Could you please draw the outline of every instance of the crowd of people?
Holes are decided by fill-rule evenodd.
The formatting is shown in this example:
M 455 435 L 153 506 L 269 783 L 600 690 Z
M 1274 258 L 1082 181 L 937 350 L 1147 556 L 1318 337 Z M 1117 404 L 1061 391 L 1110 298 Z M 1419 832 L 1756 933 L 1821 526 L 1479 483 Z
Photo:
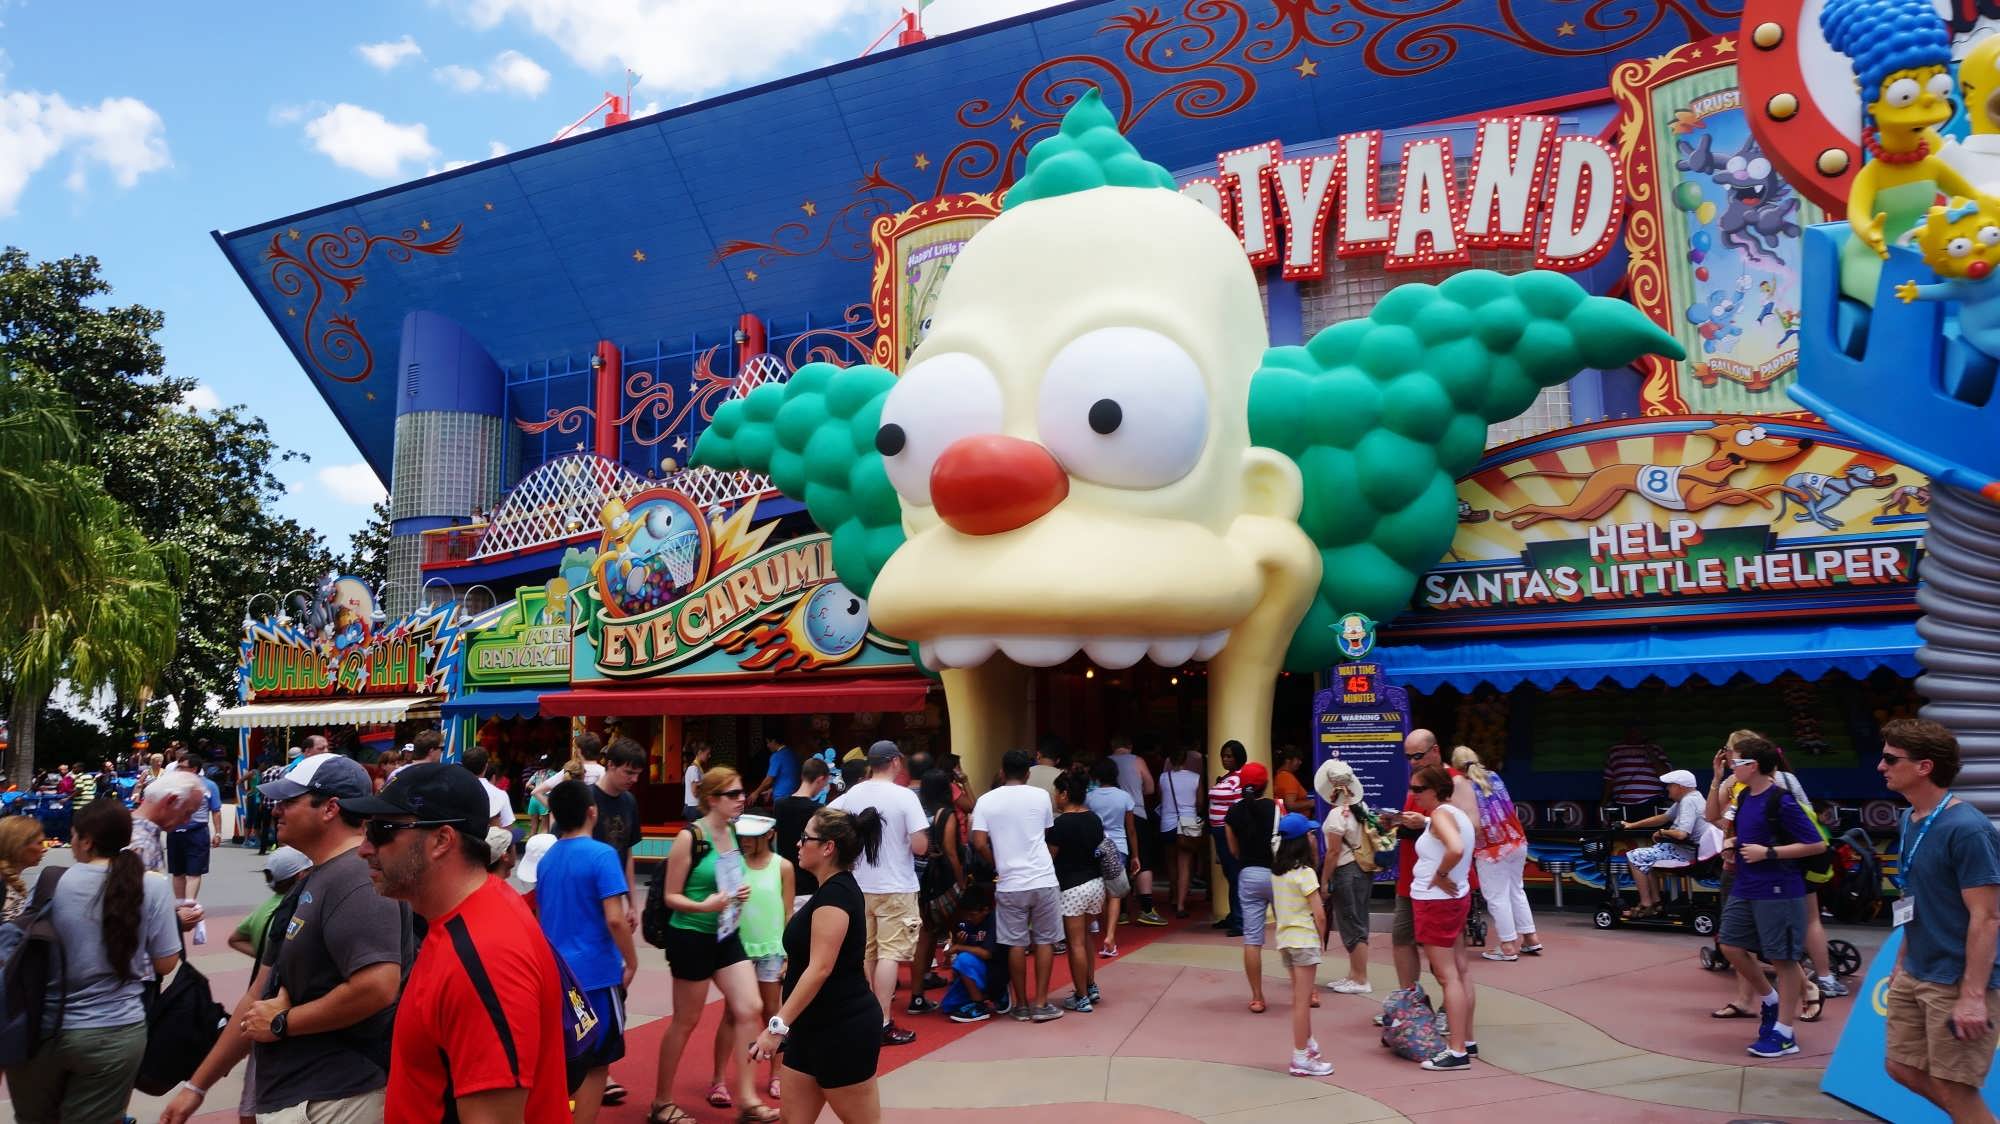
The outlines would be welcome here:
M 774 744 L 760 784 L 690 746 L 690 813 L 647 892 L 633 863 L 642 748 L 585 734 L 529 791 L 547 830 L 517 844 L 512 804 L 479 752 L 447 765 L 428 736 L 383 776 L 311 739 L 280 773 L 258 777 L 276 837 L 263 873 L 272 893 L 227 939 L 256 965 L 250 984 L 160 1119 L 178 1124 L 201 1112 L 215 1084 L 244 1066 L 239 1116 L 290 1122 L 432 1119 L 447 1104 L 461 1121 L 589 1121 L 627 1095 L 611 1072 L 626 1056 L 625 995 L 642 963 L 639 935 L 664 948 L 674 998 L 646 1118 L 653 1124 L 693 1121 L 677 1081 L 713 988 L 722 1014 L 706 1049 L 705 1103 L 742 1121 L 878 1119 L 880 1053 L 916 1040 L 916 1015 L 1047 1023 L 1106 1003 L 1097 964 L 1116 955 L 1119 914 L 1160 925 L 1162 904 L 1182 916 L 1212 853 L 1231 907 L 1215 924 L 1241 943 L 1250 1012 L 1268 1010 L 1265 951 L 1275 950 L 1291 1017 L 1290 1073 L 1324 1078 L 1335 1066 L 1313 1031 L 1321 990 L 1369 996 L 1370 890 L 1386 851 L 1397 853 L 1389 944 L 1402 1005 L 1432 1009 L 1421 974 L 1436 982 L 1437 1042 L 1419 1062 L 1431 1071 L 1470 1070 L 1479 1058 L 1474 962 L 1510 963 L 1545 951 L 1521 884 L 1528 843 L 1505 783 L 1472 752 L 1416 729 L 1404 741 L 1409 793 L 1401 809 L 1369 809 L 1354 769 L 1335 758 L 1304 779 L 1299 756 L 1280 751 L 1275 771 L 1225 743 L 1222 775 L 1204 786 L 1199 754 L 1168 753 L 1157 771 L 1123 739 L 1085 765 L 1052 743 L 1007 753 L 980 796 L 957 763 L 882 742 L 838 760 Z M 148 989 L 174 969 L 204 926 L 197 872 L 174 864 L 212 845 L 214 784 L 183 762 L 146 779 L 136 804 L 92 799 L 74 819 L 75 865 L 27 883 L 45 844 L 29 817 L 0 818 L 0 924 L 44 914 L 64 944 L 61 1025 L 11 1077 L 15 1115 L 24 1122 L 119 1118 L 148 1047 Z M 1902 954 L 1888 994 L 1888 1072 L 1960 1120 L 1987 1119 L 1977 1096 L 2000 1034 L 2000 832 L 1948 789 L 1959 769 L 1957 741 L 1937 723 L 1896 719 L 1883 727 L 1882 776 L 1912 807 L 1902 832 Z M 1797 1053 L 1796 1030 L 1837 987 L 1806 879 L 1826 843 L 1803 789 L 1768 738 L 1738 730 L 1717 753 L 1707 793 L 1687 769 L 1658 773 L 1667 810 L 1634 800 L 1621 825 L 1655 831 L 1652 843 L 1627 853 L 1643 915 L 1661 906 L 1656 864 L 1684 864 L 1710 831 L 1726 837 L 1721 941 L 1740 991 L 1715 1017 L 1758 1019 L 1755 1056 Z M 1478 882 L 1498 940 L 1477 957 L 1467 933 Z M 1342 974 L 1317 982 L 1337 936 Z

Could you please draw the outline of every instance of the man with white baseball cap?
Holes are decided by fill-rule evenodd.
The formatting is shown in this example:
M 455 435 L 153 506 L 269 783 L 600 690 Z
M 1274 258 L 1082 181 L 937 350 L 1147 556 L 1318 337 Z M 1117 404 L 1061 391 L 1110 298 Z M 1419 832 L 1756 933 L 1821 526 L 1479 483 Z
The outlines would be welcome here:
M 1653 845 L 1632 850 L 1625 853 L 1641 903 L 1626 915 L 1630 918 L 1642 918 L 1659 913 L 1658 887 L 1650 871 L 1661 860 L 1671 860 L 1684 864 L 1694 860 L 1706 806 L 1694 774 L 1690 770 L 1676 769 L 1661 775 L 1658 779 L 1666 786 L 1672 805 L 1668 811 L 1636 821 L 1620 821 L 1621 829 L 1656 828 Z

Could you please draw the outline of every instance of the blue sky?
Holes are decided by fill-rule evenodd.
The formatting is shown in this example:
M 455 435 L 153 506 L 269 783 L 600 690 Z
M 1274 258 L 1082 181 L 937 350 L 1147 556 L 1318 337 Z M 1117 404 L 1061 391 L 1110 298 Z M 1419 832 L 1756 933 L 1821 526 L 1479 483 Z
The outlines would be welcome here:
M 641 74 L 634 108 L 649 112 L 853 57 L 898 17 L 897 0 L 367 0 L 337 5 L 225 2 L 169 4 L 114 0 L 0 0 L 0 240 L 43 260 L 81 252 L 99 257 L 118 303 L 141 302 L 167 314 L 163 342 L 171 374 L 199 380 L 196 405 L 243 404 L 267 421 L 280 445 L 311 457 L 278 468 L 291 490 L 282 508 L 342 549 L 382 489 L 215 247 L 209 231 L 234 229 L 548 140 L 610 90 L 622 92 L 627 66 Z M 1049 0 L 937 0 L 924 15 L 929 32 L 939 34 L 1049 5 Z

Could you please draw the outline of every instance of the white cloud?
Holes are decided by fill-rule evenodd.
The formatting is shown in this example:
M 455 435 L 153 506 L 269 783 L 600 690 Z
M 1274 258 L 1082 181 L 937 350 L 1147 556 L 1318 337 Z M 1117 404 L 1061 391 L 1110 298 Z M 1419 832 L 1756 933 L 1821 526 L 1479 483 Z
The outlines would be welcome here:
M 497 140 L 489 141 L 488 152 L 489 150 L 489 158 L 497 158 L 506 155 L 510 150 L 507 145 Z
M 607 76 L 626 66 L 640 74 L 642 86 L 680 100 L 772 77 L 787 59 L 820 48 L 831 30 L 849 24 L 856 30 L 875 23 L 886 28 L 896 8 L 877 0 L 659 0 L 449 0 L 473 26 L 486 30 L 508 21 L 518 22 L 549 41 L 580 67 Z
M 923 12 L 923 26 L 927 34 L 933 36 L 949 34 L 969 28 L 1050 7 L 1065 0 L 937 0 Z
M 503 51 L 494 58 L 483 73 L 477 69 L 457 64 L 447 64 L 432 71 L 438 81 L 460 93 L 495 91 L 517 94 L 532 98 L 540 96 L 550 85 L 551 73 L 525 54 L 512 49 Z
M 549 71 L 524 54 L 513 50 L 506 50 L 499 54 L 489 68 L 490 81 L 500 89 L 530 97 L 537 97 L 547 89 L 551 76 Z
M 268 117 L 270 123 L 277 125 L 288 125 L 297 123 L 324 112 L 326 108 L 324 103 L 309 102 L 305 103 L 291 103 L 276 105 L 270 111 Z
M 18 91 L 0 93 L 0 153 L 7 154 L 0 161 L 0 218 L 13 214 L 31 176 L 65 153 L 72 160 L 64 183 L 73 191 L 85 190 L 92 167 L 109 173 L 118 187 L 131 188 L 142 175 L 171 166 L 162 117 L 143 101 L 128 97 L 107 97 L 94 106 L 71 106 L 61 95 Z
M 183 396 L 181 405 L 188 410 L 201 412 L 219 410 L 222 405 L 220 397 L 213 388 L 204 383 L 199 383 Z
M 314 473 L 319 488 L 328 495 L 339 502 L 356 505 L 371 505 L 386 497 L 387 492 L 374 470 L 364 462 L 323 466 Z
M 483 87 L 484 79 L 477 70 L 455 64 L 450 64 L 438 68 L 433 72 L 436 79 L 462 93 L 476 92 Z
M 375 178 L 392 179 L 402 175 L 404 163 L 418 163 L 435 158 L 439 152 L 429 141 L 426 127 L 421 123 L 403 124 L 392 122 L 376 111 L 347 103 L 340 103 L 308 122 L 304 130 L 314 148 L 341 166 Z
M 382 71 L 389 71 L 406 62 L 422 57 L 422 50 L 410 35 L 405 34 L 399 40 L 357 45 L 356 51 L 368 64 Z

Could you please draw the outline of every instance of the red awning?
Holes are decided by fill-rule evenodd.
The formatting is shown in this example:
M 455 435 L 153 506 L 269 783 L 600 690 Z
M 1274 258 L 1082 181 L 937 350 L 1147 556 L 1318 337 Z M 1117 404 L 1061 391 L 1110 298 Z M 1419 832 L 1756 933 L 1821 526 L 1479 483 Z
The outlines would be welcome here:
M 540 713 L 552 716 L 608 716 L 850 713 L 864 711 L 913 711 L 923 709 L 930 684 L 923 678 L 813 678 L 752 684 L 659 685 L 585 688 L 542 695 Z

